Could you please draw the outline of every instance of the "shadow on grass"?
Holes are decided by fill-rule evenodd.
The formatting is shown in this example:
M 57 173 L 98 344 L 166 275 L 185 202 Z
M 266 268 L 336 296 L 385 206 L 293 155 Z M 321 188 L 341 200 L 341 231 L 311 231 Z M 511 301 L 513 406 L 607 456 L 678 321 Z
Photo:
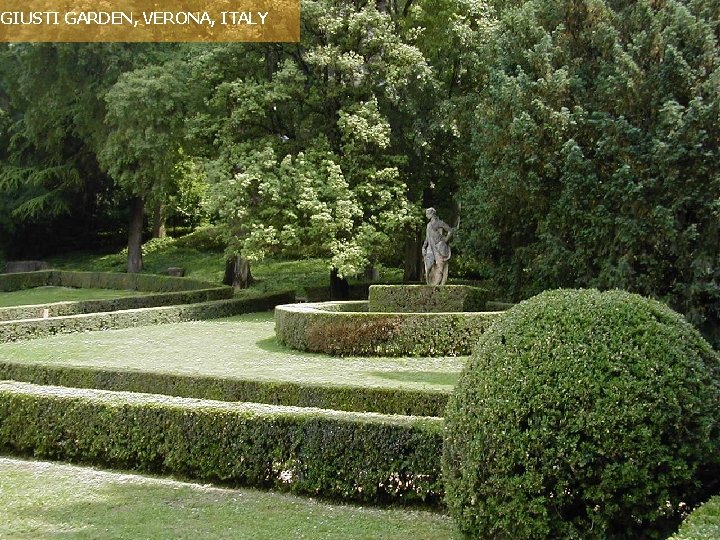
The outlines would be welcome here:
M 328 358 L 335 358 L 327 354 L 302 351 L 288 347 L 279 343 L 276 336 L 272 336 L 256 341 L 255 346 L 259 349 L 267 352 L 276 353 L 287 355 L 301 356 L 311 358 L 319 358 L 323 357 Z
M 348 505 L 328 504 L 294 496 L 250 489 L 230 490 L 131 475 L 118 475 L 79 468 L 49 465 L 39 474 L 28 471 L 8 471 L 13 481 L 12 490 L 18 490 L 0 526 L 0 532 L 16 539 L 95 539 L 99 538 L 146 539 L 234 539 L 273 540 L 308 538 L 319 540 L 340 538 L 352 540 L 383 538 L 389 540 L 438 540 L 455 538 L 450 520 L 438 514 L 419 511 L 369 509 Z
M 276 352 L 285 353 L 292 353 L 296 351 L 285 346 L 280 344 L 277 340 L 276 336 L 273 336 L 256 341 L 255 344 L 259 349 L 269 352 L 278 353 Z

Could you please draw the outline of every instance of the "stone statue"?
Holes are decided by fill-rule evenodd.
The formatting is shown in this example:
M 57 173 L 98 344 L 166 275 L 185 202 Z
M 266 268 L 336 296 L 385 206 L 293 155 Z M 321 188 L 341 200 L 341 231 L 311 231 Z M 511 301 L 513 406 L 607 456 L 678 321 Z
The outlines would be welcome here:
M 448 274 L 448 262 L 451 257 L 451 252 L 449 244 L 455 230 L 438 218 L 434 208 L 427 208 L 426 215 L 429 221 L 426 230 L 426 237 L 422 247 L 422 252 L 425 270 L 426 282 L 429 285 L 443 285 L 446 283 Z M 442 231 L 447 231 L 445 236 Z

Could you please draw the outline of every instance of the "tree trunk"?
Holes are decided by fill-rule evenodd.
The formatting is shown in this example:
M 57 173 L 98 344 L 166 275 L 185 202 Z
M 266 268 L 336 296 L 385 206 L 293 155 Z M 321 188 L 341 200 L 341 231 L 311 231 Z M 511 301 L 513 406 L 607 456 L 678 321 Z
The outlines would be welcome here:
M 140 197 L 134 197 L 131 202 L 131 213 L 129 226 L 128 243 L 128 254 L 127 273 L 139 273 L 143 268 L 142 251 L 142 237 L 144 214 L 144 200 Z
M 366 266 L 362 275 L 363 281 L 368 281 L 373 282 L 379 280 L 379 270 L 371 264 Z
M 251 274 L 250 264 L 248 260 L 238 255 L 231 258 L 226 261 L 225 274 L 223 281 L 224 285 L 230 285 L 237 289 L 243 289 L 247 288 L 254 283 L 254 279 Z
M 154 206 L 153 219 L 153 223 L 152 238 L 166 238 L 166 223 L 165 208 L 163 202 L 159 202 Z
M 349 300 L 349 284 L 345 278 L 340 278 L 338 275 L 338 268 L 332 268 L 330 275 L 330 296 L 331 300 Z
M 420 242 L 417 233 L 413 231 L 412 235 L 406 237 L 404 248 L 404 272 L 403 281 L 421 281 L 421 257 Z

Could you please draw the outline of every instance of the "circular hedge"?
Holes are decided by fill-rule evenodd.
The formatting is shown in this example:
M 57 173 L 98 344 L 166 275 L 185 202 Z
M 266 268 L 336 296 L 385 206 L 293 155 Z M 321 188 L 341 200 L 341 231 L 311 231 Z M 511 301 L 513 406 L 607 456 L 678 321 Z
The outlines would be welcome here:
M 672 532 L 686 511 L 716 489 L 720 470 L 720 360 L 718 355 L 685 319 L 661 303 L 620 291 L 560 290 L 545 292 L 508 310 L 482 337 L 447 406 L 443 466 L 447 506 L 464 534 L 471 539 L 622 539 L 661 538 Z

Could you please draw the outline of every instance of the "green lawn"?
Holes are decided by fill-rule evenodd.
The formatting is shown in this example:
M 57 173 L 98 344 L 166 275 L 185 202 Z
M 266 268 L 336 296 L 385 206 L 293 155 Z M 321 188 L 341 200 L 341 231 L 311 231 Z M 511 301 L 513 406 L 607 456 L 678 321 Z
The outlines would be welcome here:
M 275 339 L 272 313 L 268 312 L 215 320 L 180 323 L 126 329 L 62 335 L 27 341 L 0 344 L 0 360 L 18 362 L 122 369 L 191 375 L 203 375 L 269 381 L 282 381 L 321 384 L 424 389 L 450 393 L 467 358 L 336 358 L 325 355 L 303 353 L 280 346 Z
M 300 295 L 304 295 L 306 287 L 318 287 L 329 286 L 329 277 L 330 265 L 328 260 L 321 259 L 285 260 L 269 259 L 251 263 L 251 272 L 256 281 L 250 290 L 264 292 L 294 289 Z M 169 238 L 164 244 L 143 255 L 144 272 L 149 273 L 164 274 L 170 266 L 180 266 L 186 269 L 186 277 L 220 284 L 224 275 L 224 254 L 220 251 L 200 251 L 191 248 L 178 246 Z M 108 254 L 104 255 L 91 253 L 70 253 L 49 258 L 48 262 L 52 268 L 66 270 L 115 272 L 124 272 L 127 264 L 127 255 L 120 253 Z M 401 280 L 402 270 L 390 268 L 380 268 L 380 278 L 386 280 Z
M 458 538 L 448 517 L 435 513 L 397 509 L 379 509 L 331 504 L 289 495 L 245 489 L 227 489 L 138 475 L 107 472 L 90 468 L 0 457 L 0 538 L 20 539 L 183 539 L 282 540 L 286 539 L 401 540 L 448 540 Z
M 701 506 L 693 511 L 680 527 L 680 531 L 673 536 L 668 540 L 715 540 L 720 539 L 720 495 L 712 498 Z
M 216 283 L 222 282 L 224 270 L 224 257 L 222 252 L 203 252 L 188 248 L 180 248 L 170 244 L 148 254 L 143 257 L 145 267 L 144 271 L 148 273 L 164 274 L 170 266 L 180 266 L 186 268 L 186 277 Z M 94 271 L 111 272 L 125 272 L 127 265 L 127 255 L 120 253 L 107 254 L 85 253 L 76 252 L 52 257 L 46 260 L 51 268 L 62 270 Z
M 46 304 L 57 302 L 91 300 L 110 299 L 131 296 L 145 295 L 149 293 L 127 290 L 95 289 L 86 289 L 50 286 L 7 292 L 0 292 L 0 307 L 6 307 L 26 305 Z

